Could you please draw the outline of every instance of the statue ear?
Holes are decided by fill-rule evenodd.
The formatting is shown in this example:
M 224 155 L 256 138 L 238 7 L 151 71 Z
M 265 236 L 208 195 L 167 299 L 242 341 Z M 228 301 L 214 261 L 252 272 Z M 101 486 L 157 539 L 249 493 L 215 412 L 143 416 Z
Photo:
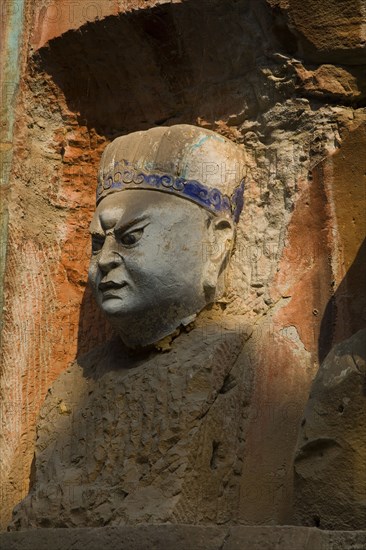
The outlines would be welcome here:
M 233 221 L 223 217 L 209 218 L 208 225 L 208 240 L 205 252 L 206 256 L 206 261 L 204 271 L 204 277 L 203 281 L 206 298 L 208 303 L 214 301 L 215 297 L 223 291 L 223 285 L 219 283 L 221 273 L 225 270 L 234 243 L 235 229 Z

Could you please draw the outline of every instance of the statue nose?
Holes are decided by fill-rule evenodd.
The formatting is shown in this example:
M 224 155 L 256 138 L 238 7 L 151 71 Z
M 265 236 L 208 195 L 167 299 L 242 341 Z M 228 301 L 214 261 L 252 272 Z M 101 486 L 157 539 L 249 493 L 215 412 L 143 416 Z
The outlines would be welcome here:
M 99 267 L 102 272 L 106 273 L 121 264 L 123 260 L 121 255 L 117 249 L 117 244 L 114 239 L 107 237 L 103 245 L 98 262 Z

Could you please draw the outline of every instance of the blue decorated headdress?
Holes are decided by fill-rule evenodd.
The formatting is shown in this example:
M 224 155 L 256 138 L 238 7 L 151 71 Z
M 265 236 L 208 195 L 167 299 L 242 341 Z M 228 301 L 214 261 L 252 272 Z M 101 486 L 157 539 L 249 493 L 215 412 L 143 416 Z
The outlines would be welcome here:
M 170 127 L 160 127 L 123 136 L 116 139 L 108 145 L 102 157 L 96 197 L 97 204 L 106 196 L 112 193 L 129 189 L 141 189 L 165 192 L 190 200 L 214 214 L 229 217 L 237 222 L 243 207 L 245 164 L 245 152 L 241 147 L 211 131 L 189 125 L 177 125 Z

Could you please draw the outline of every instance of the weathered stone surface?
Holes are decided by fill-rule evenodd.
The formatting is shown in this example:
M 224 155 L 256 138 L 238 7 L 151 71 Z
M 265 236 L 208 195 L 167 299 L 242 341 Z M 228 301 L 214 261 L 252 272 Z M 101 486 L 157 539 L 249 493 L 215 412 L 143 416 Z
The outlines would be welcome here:
M 362 100 L 366 97 L 366 78 L 364 68 L 344 67 L 327 64 L 321 65 L 314 70 L 308 70 L 300 63 L 293 63 L 299 80 L 297 84 L 306 96 L 317 98 L 326 98 L 333 101 L 356 102 Z
M 108 0 L 99 0 L 92 2 L 70 2 L 70 0 L 60 0 L 56 3 L 52 0 L 44 0 L 39 4 L 33 5 L 31 27 L 32 31 L 31 36 L 31 44 L 35 50 L 43 46 L 50 40 L 72 29 L 76 30 L 86 23 L 105 18 L 111 15 L 116 15 L 130 11 L 149 8 L 165 3 L 171 0 L 130 0 L 126 1 L 116 0 L 112 1 Z M 11 11 L 11 5 L 7 9 Z
M 284 526 L 237 526 L 230 529 L 226 540 L 222 547 L 226 550 L 295 550 L 359 550 L 363 549 L 366 539 L 366 531 L 353 531 L 355 532 L 336 531 L 332 532 L 309 528 Z
M 316 169 L 317 177 L 320 177 L 331 194 L 331 202 L 337 222 L 337 238 L 332 247 L 337 253 L 333 253 L 334 292 L 323 315 L 319 339 L 319 358 L 321 363 L 332 346 L 348 338 L 364 327 L 366 323 L 366 296 L 365 291 L 366 269 L 365 253 L 366 241 L 365 193 L 366 185 L 366 158 L 363 153 L 366 147 L 366 121 L 357 118 L 341 131 L 342 146 L 336 153 L 319 164 Z
M 364 550 L 366 543 L 366 531 L 347 532 L 343 531 L 322 531 L 315 528 L 263 526 L 256 527 L 240 526 L 231 528 L 214 526 L 164 525 L 155 526 L 143 524 L 135 527 L 128 526 L 120 527 L 29 530 L 16 533 L 4 533 L 0 535 L 0 542 L 2 550 L 67 550 L 82 550 L 86 547 L 90 550 L 99 550 L 104 547 L 113 550 L 185 550 L 189 548 L 196 550 L 298 550 Z
M 228 530 L 217 527 L 172 526 L 168 525 L 156 526 L 141 525 L 136 527 L 83 529 L 79 528 L 71 529 L 46 529 L 25 531 L 17 533 L 0 535 L 0 542 L 2 550 L 45 550 L 51 548 L 55 550 L 62 550 L 72 548 L 80 550 L 86 547 L 92 550 L 99 550 L 104 547 L 111 549 L 132 550 L 150 550 L 162 548 L 169 550 L 185 550 L 193 547 L 198 550 L 216 550 L 222 545 Z
M 239 520 L 239 502 L 248 409 L 252 387 L 253 371 L 244 342 L 249 336 L 238 319 L 228 324 L 202 324 L 187 334 L 182 334 L 173 342 L 171 351 L 166 354 L 155 352 L 130 357 L 118 341 L 106 345 L 82 359 L 64 372 L 51 389 L 41 413 L 38 429 L 34 470 L 35 475 L 30 494 L 18 507 L 15 513 L 12 528 L 94 526 L 143 523 L 225 523 Z
M 267 0 L 270 5 L 280 8 L 282 12 L 288 19 L 288 27 L 296 38 L 297 54 L 308 60 L 325 62 L 335 60 L 339 62 L 347 62 L 353 65 L 358 63 L 365 64 L 365 5 L 363 0 L 321 0 L 309 0 L 305 2 L 301 0 Z M 291 43 L 286 34 L 287 44 Z
M 366 397 L 366 330 L 362 330 L 333 348 L 322 365 L 313 384 L 301 428 L 295 463 L 295 518 L 302 525 L 315 525 L 328 529 L 333 529 L 339 526 L 345 529 L 364 529 L 366 524 L 366 417 L 365 413 Z

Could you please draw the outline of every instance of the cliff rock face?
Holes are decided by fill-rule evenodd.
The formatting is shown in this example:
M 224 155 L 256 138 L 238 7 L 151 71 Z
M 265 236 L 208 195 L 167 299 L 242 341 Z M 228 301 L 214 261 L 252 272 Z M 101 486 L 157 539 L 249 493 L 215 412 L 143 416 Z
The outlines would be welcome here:
M 348 339 L 333 348 L 320 368 L 312 387 L 301 428 L 295 463 L 296 520 L 305 525 L 313 525 L 314 521 L 321 527 L 332 529 L 336 527 L 347 529 L 351 526 L 356 529 L 364 529 L 366 514 L 366 450 L 365 445 L 366 423 L 365 409 L 366 369 L 366 330 L 361 330 Z
M 45 404 L 56 430 L 75 420 L 74 442 L 88 423 L 80 413 L 91 414 L 94 397 L 89 396 L 83 406 L 80 400 L 89 386 L 101 404 L 100 431 L 106 414 L 113 427 L 124 410 L 129 428 L 118 444 L 124 446 L 128 438 L 135 438 L 124 455 L 131 469 L 117 468 L 125 487 L 119 501 L 134 502 L 120 514 L 127 521 L 147 521 L 236 522 L 234 508 L 240 510 L 240 521 L 247 523 L 305 523 L 338 528 L 362 527 L 362 459 L 365 447 L 360 413 L 356 412 L 357 450 L 346 435 L 325 435 L 310 402 L 305 416 L 316 438 L 331 437 L 336 443 L 324 446 L 330 457 L 332 477 L 321 476 L 324 498 L 313 506 L 310 494 L 317 489 L 320 472 L 310 473 L 313 455 L 301 439 L 297 456 L 294 499 L 293 457 L 311 385 L 320 365 L 333 347 L 365 327 L 365 304 L 363 246 L 365 235 L 364 203 L 366 127 L 365 96 L 365 13 L 362 1 L 328 0 L 305 2 L 296 0 L 180 1 L 175 2 L 98 0 L 90 4 L 26 0 L 5 5 L 3 43 L 6 80 L 2 137 L 3 168 L 1 246 L 2 355 L 1 378 L 1 508 L 3 528 L 10 522 L 12 508 L 35 487 L 34 454 L 37 421 L 40 426 L 36 465 L 41 473 L 46 421 L 38 416 L 48 391 L 61 374 Z M 153 361 L 149 376 L 141 369 L 114 384 L 104 379 L 107 396 L 129 395 L 119 409 L 103 407 L 102 386 L 85 374 L 78 358 L 110 339 L 110 329 L 97 311 L 86 284 L 89 250 L 88 226 L 94 206 L 97 167 L 105 145 L 118 135 L 159 125 L 190 123 L 209 128 L 246 147 L 248 162 L 245 211 L 237 230 L 237 241 L 228 276 L 226 302 L 219 307 L 224 323 L 240 317 L 229 354 L 235 353 L 239 338 L 241 351 L 235 364 L 237 385 L 224 393 L 228 364 L 204 357 L 197 369 L 211 374 L 202 378 L 197 395 L 181 418 L 182 399 L 191 396 L 184 364 L 174 371 L 174 349 Z M 113 445 L 97 447 L 98 431 L 90 455 L 84 449 L 80 461 L 87 460 L 85 472 L 101 482 L 110 472 L 102 467 L 111 448 L 110 464 L 117 464 Z M 159 504 L 156 510 L 138 515 L 144 492 L 134 501 L 130 490 L 138 474 Z M 44 519 L 48 502 L 63 502 L 58 488 L 50 495 L 51 485 L 37 501 Z M 322 407 L 334 409 L 330 394 L 344 389 L 330 386 L 316 394 Z M 330 503 L 333 484 L 351 505 L 353 513 Z M 112 513 L 94 505 L 92 524 L 113 521 Z M 337 407 L 355 390 L 359 411 L 366 398 L 351 380 L 348 395 L 337 395 Z M 180 467 L 174 473 L 174 456 L 157 447 L 154 429 L 170 445 Z M 155 417 L 152 395 L 169 387 Z M 187 358 L 194 357 L 194 334 L 185 336 Z M 72 525 L 85 522 L 85 507 L 78 520 L 78 511 L 68 511 Z M 59 487 L 65 485 L 61 465 L 52 464 Z M 144 461 L 150 445 L 154 450 L 151 472 Z M 77 450 L 59 454 L 69 467 Z M 189 502 L 204 509 L 201 516 L 189 512 Z M 211 344 L 218 349 L 226 344 L 226 337 Z M 329 354 L 321 372 L 335 362 Z M 338 477 L 340 463 L 350 475 Z M 157 482 L 159 472 L 164 472 L 164 487 Z M 78 383 L 70 389 L 68 381 L 76 375 Z M 139 409 L 146 394 L 146 414 Z M 132 403 L 131 418 L 127 414 L 129 399 Z M 221 374 L 211 377 L 217 365 Z M 66 400 L 71 390 L 73 406 Z

